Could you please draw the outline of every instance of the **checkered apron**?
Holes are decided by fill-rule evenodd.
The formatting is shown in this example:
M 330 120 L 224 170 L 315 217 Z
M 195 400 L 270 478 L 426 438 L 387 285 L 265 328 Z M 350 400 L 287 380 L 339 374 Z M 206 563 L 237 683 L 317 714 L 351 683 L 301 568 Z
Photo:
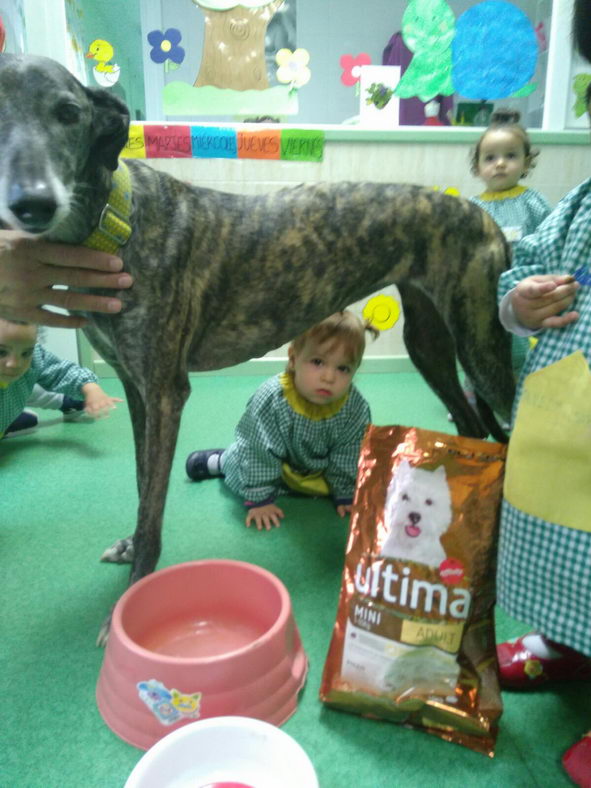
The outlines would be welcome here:
M 513 506 L 505 499 L 502 506 L 498 572 L 498 603 L 506 612 L 552 639 L 591 655 L 591 532 L 551 522 Z M 500 298 L 527 275 L 552 273 L 570 273 L 591 268 L 591 179 L 568 194 L 536 233 L 523 240 L 517 248 L 512 269 L 501 276 L 499 287 Z M 565 328 L 543 331 L 536 346 L 528 355 L 518 387 L 514 417 L 518 411 L 520 398 L 526 377 L 578 351 L 583 351 L 587 361 L 591 359 L 591 286 L 585 285 L 579 288 L 574 306 L 580 313 L 579 320 Z M 586 464 L 591 485 L 591 434 Z M 568 379 L 563 389 L 568 395 Z M 555 489 L 556 496 L 561 496 L 561 489 Z M 552 456 L 548 456 L 548 463 L 554 462 Z

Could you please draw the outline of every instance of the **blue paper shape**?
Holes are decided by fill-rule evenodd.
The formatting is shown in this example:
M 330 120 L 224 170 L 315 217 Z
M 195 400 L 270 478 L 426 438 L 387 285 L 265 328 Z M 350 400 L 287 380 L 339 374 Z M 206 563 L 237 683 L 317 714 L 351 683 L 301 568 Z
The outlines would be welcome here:
M 191 132 L 192 152 L 193 158 L 237 158 L 237 139 L 235 130 L 222 127 L 192 127 Z
M 456 33 L 452 43 L 452 79 L 455 92 L 468 99 L 483 100 L 495 100 L 509 97 L 529 82 L 535 71 L 538 52 L 538 46 L 535 31 L 528 17 L 514 5 L 503 0 L 485 0 L 461 14 L 456 23 Z

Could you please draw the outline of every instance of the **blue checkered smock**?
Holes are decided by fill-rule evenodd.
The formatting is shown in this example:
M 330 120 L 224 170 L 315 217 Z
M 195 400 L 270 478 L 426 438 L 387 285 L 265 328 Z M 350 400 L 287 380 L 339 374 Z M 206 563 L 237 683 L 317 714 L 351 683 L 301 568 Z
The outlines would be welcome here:
M 295 471 L 302 474 L 323 473 L 335 503 L 350 503 L 353 499 L 361 441 L 366 427 L 370 421 L 370 411 L 367 402 L 353 385 L 345 397 L 334 403 L 323 405 L 312 404 L 300 397 L 294 387 L 291 374 L 283 373 L 264 382 L 251 398 L 236 429 L 235 442 L 223 453 L 222 464 L 226 484 L 248 504 L 267 504 L 278 495 L 290 491 L 282 477 L 282 468 L 284 461 Z
M 512 616 L 526 623 L 552 639 L 591 655 L 591 534 L 545 521 L 516 509 L 505 500 L 502 506 L 498 574 L 498 604 Z M 534 234 L 524 239 L 516 248 L 513 267 L 501 276 L 499 286 L 499 299 L 525 277 L 536 274 L 573 273 L 582 266 L 591 267 L 591 178 L 568 194 Z M 579 320 L 561 329 L 549 329 L 538 335 L 539 341 L 527 357 L 518 386 L 514 415 L 526 376 L 581 349 L 591 362 L 591 286 L 582 286 L 578 291 L 573 308 L 580 312 Z M 591 484 L 591 442 L 588 469 Z
M 91 382 L 98 383 L 98 378 L 92 371 L 69 361 L 61 359 L 37 343 L 34 349 L 31 365 L 28 371 L 16 381 L 5 387 L 0 387 L 0 438 L 6 429 L 23 410 L 36 382 L 47 391 L 62 393 L 74 398 L 83 399 L 81 388 L 84 384 Z
M 551 213 L 551 208 L 547 200 L 538 191 L 519 185 L 511 189 L 499 192 L 492 192 L 486 191 L 476 197 L 472 197 L 471 201 L 478 205 L 489 214 L 502 229 L 512 228 L 518 230 L 519 236 L 518 240 L 534 232 L 541 223 Z M 507 233 L 509 242 L 514 245 L 511 234 Z

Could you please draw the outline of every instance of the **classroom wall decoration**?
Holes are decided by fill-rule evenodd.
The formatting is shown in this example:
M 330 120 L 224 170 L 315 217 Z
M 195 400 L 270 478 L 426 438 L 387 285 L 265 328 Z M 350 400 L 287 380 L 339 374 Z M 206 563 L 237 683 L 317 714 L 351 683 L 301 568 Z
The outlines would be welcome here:
M 427 102 L 439 94 L 446 96 L 454 92 L 451 76 L 452 59 L 451 46 L 455 31 L 455 16 L 445 0 L 410 0 L 402 19 L 402 36 L 405 44 L 414 55 L 394 93 L 400 98 L 418 97 L 422 102 Z
M 452 44 L 452 74 L 454 91 L 469 99 L 486 100 L 502 99 L 512 96 L 525 96 L 534 91 L 537 84 L 528 84 L 535 71 L 538 53 L 538 40 L 535 30 L 526 14 L 514 5 L 504 0 L 484 0 L 461 14 L 457 20 L 455 34 Z
M 288 5 L 288 0 L 243 0 L 239 3 L 234 0 L 189 0 L 204 14 L 204 39 L 202 45 L 196 41 L 196 46 L 200 47 L 201 59 L 193 85 L 183 81 L 169 82 L 164 86 L 162 96 L 164 113 L 168 115 L 228 115 L 277 116 L 298 114 L 297 91 L 311 79 L 311 73 L 308 67 L 310 56 L 306 49 L 281 47 L 272 55 L 278 67 L 275 72 L 277 84 L 270 85 L 266 46 L 266 37 L 269 25 L 279 10 Z M 190 45 L 185 35 L 185 48 Z
M 393 327 L 399 319 L 401 312 L 400 304 L 393 297 L 388 295 L 381 294 L 371 298 L 365 305 L 362 311 L 363 318 L 371 323 L 377 329 L 381 331 L 387 330 Z
M 270 127 L 258 129 L 246 127 L 239 130 L 229 127 L 202 126 L 187 124 L 130 124 L 128 141 L 121 154 L 122 158 L 200 158 L 257 159 L 318 162 L 323 160 L 325 136 L 322 130 L 279 128 Z
M 103 39 L 95 39 L 89 46 L 85 56 L 86 58 L 94 60 L 96 63 L 92 70 L 95 81 L 102 87 L 108 88 L 113 86 L 119 79 L 121 70 L 119 65 L 110 62 L 114 56 L 114 48 L 109 42 Z
M 361 67 L 360 86 L 360 118 L 364 125 L 394 128 L 399 125 L 399 100 L 395 94 L 396 88 L 399 83 L 401 70 L 400 66 L 369 65 Z
M 588 129 L 589 123 L 587 112 L 586 92 L 588 87 L 591 82 L 591 75 L 589 64 L 576 52 L 572 58 L 569 83 L 569 99 L 566 110 L 565 124 L 567 128 L 578 129 Z
M 207 85 L 236 90 L 266 90 L 269 86 L 264 56 L 265 50 L 265 35 L 268 23 L 284 0 L 244 0 L 239 4 L 230 0 L 192 0 L 205 14 L 205 38 L 200 69 L 195 82 L 195 87 Z
M 277 79 L 280 83 L 289 85 L 291 91 L 292 91 L 308 83 L 311 77 L 311 72 L 308 66 L 310 59 L 309 52 L 305 49 L 299 48 L 292 52 L 290 49 L 284 48 L 278 51 L 275 58 L 278 68 L 276 73 Z
M 586 95 L 587 89 L 591 81 L 591 73 L 578 73 L 572 80 L 572 88 L 575 95 L 575 99 L 572 111 L 576 118 L 580 118 L 587 114 L 587 106 Z
M 528 126 L 540 127 L 543 114 L 543 90 L 525 94 L 545 82 L 548 57 L 546 52 L 555 14 L 550 0 L 375 0 L 366 4 L 355 0 L 244 0 L 126 0 L 125 4 L 106 0 L 58 0 L 66 5 L 68 29 L 80 32 L 76 54 L 88 83 L 113 81 L 113 71 L 84 56 L 94 40 L 104 40 L 114 48 L 114 58 L 101 64 L 122 66 L 118 82 L 110 88 L 128 103 L 135 119 L 174 122 L 179 119 L 204 122 L 213 117 L 224 123 L 265 118 L 283 122 L 292 117 L 302 124 L 366 122 L 360 115 L 361 67 L 375 65 L 401 66 L 401 78 L 396 88 L 381 79 L 370 82 L 364 104 L 384 117 L 391 105 L 385 103 L 391 89 L 400 101 L 399 123 L 450 124 L 458 102 L 493 102 L 500 93 L 491 83 L 500 69 L 512 77 L 503 91 Z M 405 54 L 403 62 L 385 59 L 385 51 L 397 37 Z M 487 12 L 496 24 L 494 41 L 479 41 Z M 420 110 L 410 123 L 405 114 L 410 101 Z M 438 115 L 423 111 L 430 101 L 440 102 Z M 17 4 L 23 0 L 0 0 L 0 11 Z M 473 91 L 467 81 L 477 82 Z M 529 61 L 529 73 L 522 74 Z
M 26 52 L 25 41 L 24 12 L 22 0 L 9 0 L 9 2 L 2 2 L 0 8 L 0 52 L 5 52 L 13 54 L 20 54 Z
M 150 52 L 150 57 L 153 62 L 158 63 L 163 63 L 166 71 L 175 70 L 183 62 L 185 55 L 185 49 L 179 45 L 183 37 L 179 29 L 173 28 L 169 28 L 165 31 L 155 30 L 150 31 L 147 35 L 147 39 L 152 48 Z

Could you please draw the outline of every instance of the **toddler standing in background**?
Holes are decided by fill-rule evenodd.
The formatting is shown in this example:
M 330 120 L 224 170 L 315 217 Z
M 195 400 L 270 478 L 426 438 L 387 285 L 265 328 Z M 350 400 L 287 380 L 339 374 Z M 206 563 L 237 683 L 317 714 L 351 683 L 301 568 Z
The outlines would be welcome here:
M 187 475 L 195 481 L 222 475 L 231 490 L 242 497 L 247 508 L 246 525 L 255 524 L 258 530 L 278 527 L 285 513 L 274 503 L 277 496 L 291 490 L 310 495 L 331 495 L 341 518 L 350 512 L 356 480 L 358 457 L 362 438 L 370 419 L 369 406 L 352 382 L 363 356 L 366 330 L 376 337 L 379 332 L 348 310 L 329 317 L 295 339 L 289 346 L 287 371 L 265 382 L 251 398 L 236 430 L 234 443 L 227 449 L 192 451 L 186 462 Z
M 520 184 L 519 181 L 533 169 L 539 152 L 533 150 L 526 130 L 519 123 L 520 115 L 516 110 L 500 109 L 493 113 L 489 126 L 479 139 L 471 158 L 471 173 L 484 181 L 487 190 L 470 199 L 489 214 L 501 228 L 512 248 L 524 237 L 534 232 L 551 211 L 550 205 L 538 191 Z M 525 338 L 512 336 L 512 364 L 515 376 L 519 375 L 529 348 L 529 342 Z M 464 391 L 470 404 L 475 405 L 475 396 L 471 380 L 465 378 Z

